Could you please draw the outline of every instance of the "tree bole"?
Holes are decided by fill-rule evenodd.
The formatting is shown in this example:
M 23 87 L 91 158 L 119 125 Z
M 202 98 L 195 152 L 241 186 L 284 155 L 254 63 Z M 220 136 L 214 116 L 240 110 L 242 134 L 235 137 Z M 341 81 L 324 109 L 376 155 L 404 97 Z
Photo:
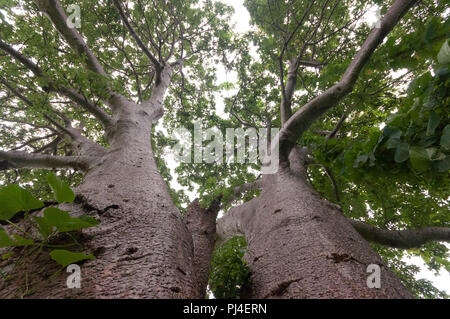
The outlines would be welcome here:
M 245 258 L 248 262 L 252 275 L 250 284 L 245 290 L 244 297 L 251 298 L 412 298 L 411 294 L 401 282 L 387 267 L 378 255 L 349 223 L 336 205 L 319 197 L 303 179 L 289 171 L 266 178 L 261 196 L 256 204 L 254 217 L 247 227 L 246 235 L 248 246 Z M 372 274 L 366 270 L 371 263 L 381 267 L 381 288 L 368 288 L 367 278 Z

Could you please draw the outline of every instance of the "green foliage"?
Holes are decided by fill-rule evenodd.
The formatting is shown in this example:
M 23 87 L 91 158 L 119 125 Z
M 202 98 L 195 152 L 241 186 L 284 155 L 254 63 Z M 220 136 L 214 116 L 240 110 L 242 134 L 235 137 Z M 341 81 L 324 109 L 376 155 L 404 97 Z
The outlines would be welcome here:
M 220 299 L 235 299 L 240 297 L 241 293 L 250 279 L 250 271 L 245 260 L 243 258 L 246 248 L 245 238 L 241 237 L 233 237 L 221 246 L 217 248 L 214 252 L 212 260 L 209 284 L 210 288 L 213 293 L 215 298 Z
M 56 247 L 51 240 L 57 238 L 59 243 L 56 246 L 61 247 L 77 245 L 77 241 L 71 236 L 74 242 L 61 244 L 61 234 L 96 226 L 98 222 L 96 219 L 89 216 L 82 216 L 78 218 L 71 217 L 68 212 L 54 207 L 46 207 L 42 217 L 38 216 L 30 216 L 28 212 L 37 210 L 44 206 L 44 202 L 37 199 L 28 191 L 15 184 L 11 184 L 0 189 L 0 201 L 2 205 L 2 219 L 7 221 L 13 227 L 9 231 L 10 235 L 0 226 L 0 247 L 8 247 L 31 246 L 31 249 L 39 248 L 39 252 L 46 248 Z M 47 174 L 47 179 L 51 187 L 54 191 L 54 195 L 58 202 L 70 202 L 74 200 L 73 192 L 68 185 L 53 173 Z M 50 257 L 64 267 L 72 263 L 88 259 L 94 259 L 94 255 L 87 255 L 62 249 L 50 250 Z M 31 229 L 26 231 L 11 221 L 9 220 L 20 212 L 24 213 L 25 218 L 30 222 Z M 2 259 L 6 259 L 12 256 L 13 250 L 8 253 L 3 254 Z M 16 233 L 11 233 L 12 229 L 20 231 L 25 237 Z M 35 236 L 35 228 L 40 236 Z M 22 254 L 26 254 L 25 250 Z
M 52 172 L 47 175 L 47 180 L 54 194 L 55 198 L 58 203 L 69 202 L 73 202 L 75 198 L 75 196 L 71 188 Z
M 50 252 L 50 254 L 51 258 L 64 267 L 66 267 L 71 264 L 76 263 L 83 260 L 91 260 L 96 258 L 91 254 L 85 255 L 87 254 L 81 253 L 75 253 L 65 250 L 56 249 Z
M 42 217 L 41 222 L 51 227 L 55 227 L 59 232 L 65 232 L 83 229 L 84 228 L 95 227 L 98 223 L 98 221 L 91 217 L 87 216 L 83 216 L 79 218 L 72 218 L 67 212 L 54 207 L 49 207 L 44 210 L 43 219 Z
M 17 212 L 22 211 L 26 211 L 40 208 L 44 206 L 43 202 L 33 197 L 29 192 L 17 185 L 13 184 L 0 189 L 0 220 L 8 220 L 12 218 Z
M 419 273 L 420 269 L 418 266 L 409 264 L 405 261 L 403 250 L 389 248 L 374 244 L 372 244 L 373 248 L 380 254 L 382 255 L 390 268 L 402 281 L 405 285 L 413 294 L 417 298 L 429 299 L 440 298 L 448 299 L 450 296 L 445 291 L 441 291 L 433 286 L 431 282 L 425 279 L 420 279 L 416 280 L 414 277 Z M 444 258 L 446 258 L 445 253 L 446 248 L 442 245 L 433 243 L 435 244 L 426 244 L 429 246 L 435 246 L 434 249 L 438 246 L 442 253 L 444 250 Z

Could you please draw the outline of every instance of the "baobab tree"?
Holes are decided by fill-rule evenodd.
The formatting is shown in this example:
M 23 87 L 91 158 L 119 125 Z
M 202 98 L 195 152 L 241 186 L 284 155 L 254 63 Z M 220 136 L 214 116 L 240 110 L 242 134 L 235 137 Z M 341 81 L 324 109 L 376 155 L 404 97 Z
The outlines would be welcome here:
M 448 219 L 439 200 L 444 201 L 448 137 L 444 115 L 436 104 L 435 113 L 441 120 L 429 128 L 429 136 L 440 134 L 434 156 L 432 166 L 433 187 L 418 189 L 419 196 L 436 199 L 436 208 L 421 221 L 401 215 L 396 224 L 386 219 L 373 225 L 350 218 L 354 212 L 348 198 L 356 183 L 347 169 L 336 179 L 332 170 L 341 164 L 334 160 L 338 152 L 323 152 L 327 145 L 334 145 L 347 155 L 348 138 L 366 134 L 369 141 L 375 132 L 366 128 L 382 122 L 375 106 L 364 104 L 379 98 L 384 104 L 392 104 L 396 97 L 380 98 L 379 94 L 391 95 L 400 79 L 392 79 L 387 65 L 380 66 L 380 60 L 389 59 L 397 40 L 415 31 L 405 31 L 406 27 L 418 28 L 430 13 L 444 14 L 444 6 L 433 2 L 417 6 L 414 0 L 398 0 L 381 8 L 385 14 L 371 31 L 365 23 L 357 24 L 369 4 L 357 1 L 245 1 L 257 30 L 242 37 L 233 35 L 228 24 L 229 8 L 215 1 L 79 1 L 36 0 L 31 3 L 8 1 L 0 32 L 2 107 L 2 149 L 0 158 L 5 180 L 13 178 L 12 170 L 19 170 L 18 183 L 35 180 L 34 189 L 42 184 L 38 169 L 66 169 L 75 185 L 75 202 L 58 205 L 74 216 L 88 215 L 97 219 L 100 225 L 75 233 L 80 251 L 92 253 L 96 258 L 82 263 L 82 289 L 67 289 L 64 272 L 51 276 L 58 268 L 46 254 L 25 256 L 26 262 L 18 264 L 14 256 L 4 261 L 1 268 L 9 271 L 12 279 L 1 281 L 0 292 L 1 297 L 134 298 L 201 298 L 205 296 L 214 245 L 236 235 L 244 235 L 247 243 L 245 257 L 250 272 L 241 295 L 253 298 L 406 298 L 413 296 L 368 242 L 406 249 L 415 248 L 434 241 L 450 241 Z M 166 183 L 169 172 L 162 161 L 164 146 L 172 143 L 170 139 L 154 132 L 153 125 L 164 115 L 169 131 L 177 126 L 191 127 L 193 120 L 203 120 L 205 126 L 281 128 L 277 136 L 273 136 L 272 151 L 279 150 L 279 168 L 275 173 L 259 175 L 247 172 L 250 165 L 183 164 L 178 169 L 181 184 L 198 183 L 201 199 L 193 201 L 181 215 L 183 195 L 169 189 Z M 405 170 L 417 181 L 417 146 L 393 129 L 392 125 L 376 136 L 380 147 L 389 140 L 395 153 L 392 168 Z M 214 84 L 213 65 L 220 61 L 239 72 L 239 91 L 226 101 L 230 118 L 222 119 L 215 114 L 214 94 L 219 88 Z M 371 170 L 363 166 L 376 162 L 377 156 L 389 160 L 390 153 L 379 154 L 374 147 L 372 154 L 356 153 L 356 169 Z M 430 57 L 446 40 L 440 19 L 430 39 Z M 376 289 L 367 284 L 368 265 L 379 265 L 381 286 Z M 424 55 L 409 73 L 403 79 L 415 78 L 430 67 L 430 59 Z M 77 4 L 82 12 L 80 29 L 64 8 Z M 259 60 L 252 61 L 247 40 L 253 41 L 260 50 Z M 324 175 L 329 177 L 333 196 L 320 184 Z M 364 112 L 365 128 L 359 128 L 357 111 Z M 369 197 L 359 201 L 373 207 Z M 408 144 L 408 157 L 404 159 L 404 144 Z M 228 211 L 216 221 L 220 209 Z M 353 125 L 358 127 L 357 134 L 351 135 Z M 326 128 L 336 120 L 330 132 Z M 414 229 L 401 229 L 406 224 Z

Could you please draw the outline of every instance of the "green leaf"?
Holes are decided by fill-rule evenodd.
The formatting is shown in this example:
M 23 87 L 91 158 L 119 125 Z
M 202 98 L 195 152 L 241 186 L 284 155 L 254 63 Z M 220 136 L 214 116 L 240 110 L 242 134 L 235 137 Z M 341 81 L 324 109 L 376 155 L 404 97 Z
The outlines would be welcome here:
M 450 150 L 450 124 L 447 124 L 443 130 L 443 132 L 440 141 L 440 145 L 444 148 L 448 150 L 449 148 Z
M 71 264 L 84 260 L 91 260 L 95 259 L 95 256 L 91 254 L 77 253 L 72 252 L 65 250 L 61 250 L 57 249 L 50 252 L 50 255 L 52 259 L 64 267 L 65 267 Z
M 410 151 L 408 143 L 399 143 L 396 149 L 394 158 L 395 162 L 400 163 L 404 162 L 404 161 L 408 160 L 409 156 L 409 151 Z
M 445 159 L 434 162 L 433 167 L 439 172 L 446 172 L 450 170 L 450 156 L 447 156 Z
M 11 238 L 9 237 L 3 229 L 3 228 L 0 227 L 0 247 L 6 247 L 13 246 L 13 242 Z
M 5 260 L 9 259 L 13 254 L 14 256 L 14 251 L 10 251 L 10 252 L 3 254 L 1 258 L 3 259 L 1 260 Z
M 420 146 L 425 148 L 430 146 L 436 143 L 438 139 L 437 138 L 436 136 L 429 136 L 423 135 L 419 141 L 418 140 L 417 146 Z
M 402 134 L 402 132 L 400 129 L 391 127 L 392 126 L 385 126 L 382 131 L 384 136 L 392 138 L 400 138 Z
M 35 243 L 33 241 L 25 238 L 19 235 L 15 234 L 11 235 L 13 236 L 15 240 L 11 239 L 6 233 L 3 228 L 0 227 L 0 248 L 2 247 L 23 246 L 27 246 L 32 245 Z
M 428 153 L 427 149 L 420 147 L 414 146 L 410 148 L 409 153 L 410 161 L 412 168 L 420 172 L 422 172 L 426 170 L 430 167 L 431 164 L 429 152 Z
M 18 212 L 22 211 L 26 211 L 40 208 L 44 206 L 43 202 L 35 198 L 31 193 L 26 190 L 15 184 L 6 186 L 0 189 L 0 220 L 8 220 L 14 216 Z
M 431 136 L 429 135 L 433 135 L 440 122 L 440 117 L 437 113 L 433 112 L 431 112 L 428 123 L 427 128 L 426 135 Z
M 12 236 L 13 236 L 15 240 L 14 242 L 14 246 L 26 246 L 33 245 L 34 243 L 34 241 L 29 239 L 27 239 L 17 234 L 13 234 Z
M 36 216 L 32 216 L 38 225 L 38 229 L 44 240 L 46 240 L 53 230 L 53 226 L 49 224 L 45 218 Z
M 364 155 L 359 155 L 356 159 L 353 166 L 355 168 L 360 167 L 358 166 L 362 163 L 368 162 L 367 161 L 369 157 L 368 154 L 362 154 Z
M 58 201 L 58 203 L 69 202 L 73 202 L 75 198 L 75 196 L 73 192 L 70 187 L 57 176 L 52 172 L 47 175 L 47 180 L 54 193 L 56 201 Z
M 388 149 L 392 149 L 398 147 L 398 146 L 401 142 L 400 138 L 395 137 L 390 137 L 386 143 L 386 148 Z
M 441 64 L 446 64 L 450 63 L 450 39 L 446 39 L 443 44 L 438 54 L 438 62 Z
M 44 218 L 45 222 L 49 225 L 54 226 L 61 232 L 66 232 L 71 231 L 78 230 L 91 227 L 98 225 L 98 221 L 92 217 L 84 216 L 78 218 L 74 218 L 70 217 L 69 213 L 54 207 L 50 207 L 45 209 L 44 214 Z

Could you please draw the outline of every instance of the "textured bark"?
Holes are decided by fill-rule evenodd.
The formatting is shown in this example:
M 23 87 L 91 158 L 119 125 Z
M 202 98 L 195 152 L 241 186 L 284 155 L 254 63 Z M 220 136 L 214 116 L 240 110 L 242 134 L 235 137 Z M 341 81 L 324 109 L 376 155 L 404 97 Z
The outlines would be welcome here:
M 82 138 L 81 134 L 69 133 L 80 157 L 32 157 L 19 153 L 1 153 L 4 167 L 75 167 L 86 171 L 83 183 L 76 189 L 77 197 L 75 204 L 60 205 L 74 216 L 85 214 L 98 218 L 99 226 L 75 234 L 80 245 L 79 250 L 95 254 L 97 258 L 82 263 L 82 289 L 66 289 L 67 273 L 57 271 L 58 267 L 45 253 L 28 255 L 21 262 L 15 257 L 0 263 L 0 268 L 12 271 L 13 279 L 0 281 L 0 297 L 65 298 L 197 298 L 203 297 L 214 240 L 214 220 L 218 209 L 202 210 L 195 202 L 188 213 L 186 225 L 171 199 L 166 185 L 157 169 L 150 143 L 151 125 L 162 113 L 162 100 L 169 84 L 172 72 L 171 67 L 156 59 L 145 46 L 125 17 L 118 1 L 114 1 L 123 22 L 141 49 L 155 68 L 157 78 L 150 100 L 138 106 L 117 94 L 111 93 L 107 103 L 112 112 L 112 116 L 72 88 L 61 86 L 50 78 L 38 65 L 9 45 L 0 40 L 0 49 L 48 83 L 42 90 L 56 92 L 69 98 L 83 107 L 105 126 L 110 149 L 105 149 Z M 233 210 L 218 224 L 217 231 L 221 238 L 231 233 L 241 232 L 247 237 L 248 246 L 246 256 L 253 275 L 246 297 L 257 298 L 401 298 L 412 296 L 358 233 L 335 205 L 320 198 L 306 181 L 305 152 L 295 147 L 297 141 L 310 125 L 351 91 L 361 71 L 373 52 L 416 0 L 396 0 L 381 22 L 381 27 L 372 31 L 338 83 L 308 103 L 291 117 L 291 98 L 294 91 L 299 59 L 289 70 L 281 108 L 283 127 L 279 135 L 280 154 L 282 158 L 281 169 L 277 174 L 264 176 L 261 196 Z M 55 26 L 75 52 L 86 57 L 85 69 L 105 76 L 104 70 L 81 36 L 75 29 L 69 29 L 64 22 L 67 18 L 57 0 L 35 0 L 41 10 L 47 13 Z M 366 268 L 370 264 L 382 265 L 381 289 L 368 289 Z
M 304 179 L 301 152 L 293 151 L 290 157 L 291 167 L 281 171 L 277 174 L 265 176 L 261 196 L 227 213 L 218 223 L 218 236 L 225 236 L 234 232 L 245 234 L 248 246 L 244 258 L 248 261 L 252 276 L 244 297 L 251 298 L 408 298 L 413 297 L 395 275 L 388 269 L 379 256 L 358 233 L 344 216 L 338 206 L 321 198 Z M 381 288 L 368 288 L 367 279 L 370 274 L 366 272 L 369 264 L 381 265 Z
M 208 283 L 212 256 L 215 244 L 216 234 L 216 220 L 219 209 L 220 200 L 216 200 L 208 209 L 201 207 L 198 200 L 195 200 L 188 208 L 186 214 L 186 224 L 193 237 L 194 251 L 194 294 L 193 298 L 205 298 L 206 290 Z
M 353 227 L 360 233 L 362 237 L 369 241 L 396 248 L 408 249 L 420 247 L 427 242 L 434 241 L 441 241 L 450 242 L 450 228 L 444 227 L 425 227 L 416 229 L 396 230 L 381 229 L 371 225 L 366 224 L 366 223 L 354 220 L 349 220 Z
M 82 264 L 82 289 L 67 289 L 66 285 L 67 273 L 61 272 L 48 281 L 44 281 L 59 268 L 45 252 L 33 261 L 29 259 L 21 266 L 16 266 L 13 280 L 0 282 L 0 298 L 20 297 L 28 285 L 27 297 L 36 298 L 187 298 L 196 296 L 193 281 L 193 245 L 192 238 L 178 210 L 172 202 L 166 185 L 157 169 L 152 153 L 150 137 L 152 117 L 148 116 L 152 110 L 116 97 L 114 101 L 115 107 L 116 123 L 110 149 L 90 166 L 81 185 L 76 189 L 77 199 L 75 203 L 61 207 L 70 211 L 72 216 L 87 214 L 100 220 L 100 226 L 83 230 L 77 237 L 82 246 L 82 251 L 95 254 L 97 259 L 88 261 Z

